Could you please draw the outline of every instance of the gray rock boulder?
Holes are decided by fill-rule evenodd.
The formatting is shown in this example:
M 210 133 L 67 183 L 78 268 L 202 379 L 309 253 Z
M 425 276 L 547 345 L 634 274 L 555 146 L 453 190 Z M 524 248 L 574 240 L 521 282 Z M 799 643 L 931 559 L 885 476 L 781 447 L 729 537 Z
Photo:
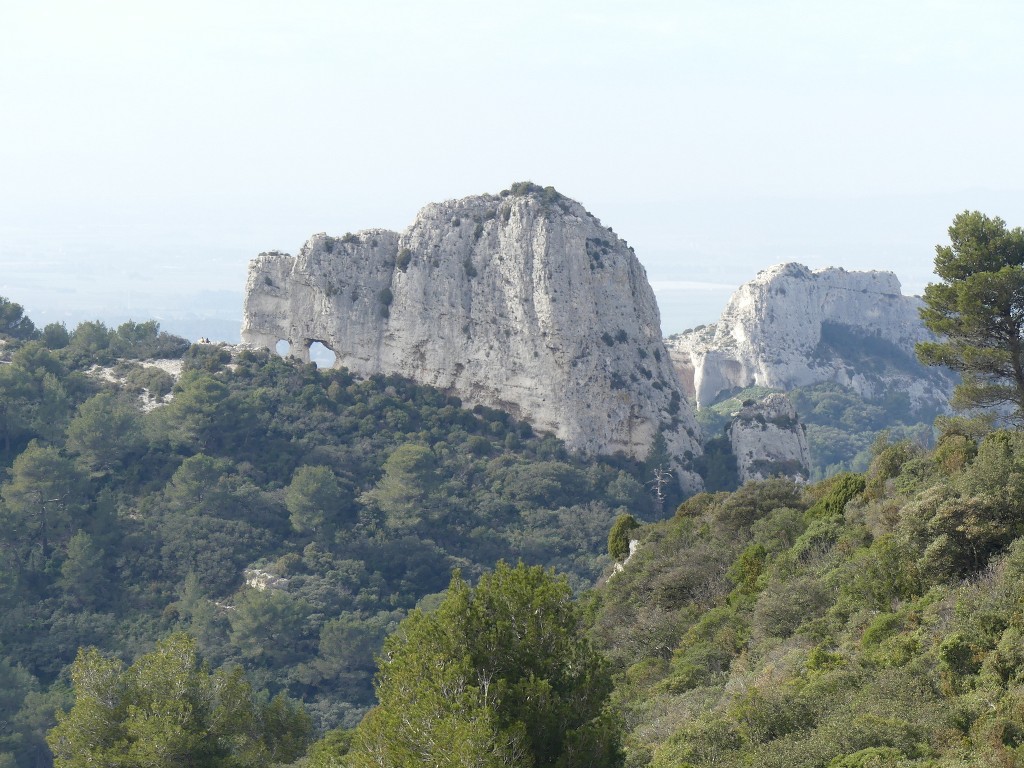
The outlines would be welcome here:
M 680 484 L 689 492 L 701 488 L 701 480 L 690 468 L 690 459 L 701 452 L 696 420 L 682 393 L 660 333 L 660 315 L 644 270 L 628 245 L 577 203 L 549 189 L 519 183 L 510 191 L 427 205 L 402 234 L 374 228 L 340 238 L 315 234 L 295 256 L 276 252 L 260 254 L 249 266 L 241 341 L 273 349 L 281 339 L 290 342 L 290 354 L 308 361 L 310 345 L 318 340 L 336 354 L 336 364 L 360 375 L 399 374 L 455 393 L 467 405 L 480 404 L 505 410 L 563 439 L 572 450 L 646 458 L 659 431 L 665 437 Z
M 752 404 L 744 406 L 734 417 L 727 430 L 741 483 L 753 480 L 762 480 L 772 477 L 784 477 L 801 483 L 810 477 L 810 457 L 805 427 L 799 423 L 796 410 L 784 394 L 773 393 Z

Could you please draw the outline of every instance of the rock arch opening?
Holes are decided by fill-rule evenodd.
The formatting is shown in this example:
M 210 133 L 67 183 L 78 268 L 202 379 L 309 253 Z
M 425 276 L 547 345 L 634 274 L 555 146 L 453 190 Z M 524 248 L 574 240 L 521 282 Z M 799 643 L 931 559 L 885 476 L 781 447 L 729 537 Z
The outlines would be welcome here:
M 289 341 L 284 339 L 282 339 L 276 342 L 275 348 L 276 352 L 282 357 L 287 357 L 290 353 L 291 349 L 291 345 Z
M 333 368 L 337 360 L 337 356 L 335 352 L 322 342 L 318 341 L 313 341 L 309 347 L 309 359 L 316 364 L 318 368 Z

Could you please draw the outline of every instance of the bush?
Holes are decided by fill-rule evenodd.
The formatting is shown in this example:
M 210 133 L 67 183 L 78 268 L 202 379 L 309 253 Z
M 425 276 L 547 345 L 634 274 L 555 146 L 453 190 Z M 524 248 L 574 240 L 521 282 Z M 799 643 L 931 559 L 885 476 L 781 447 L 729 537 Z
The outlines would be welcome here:
M 126 378 L 126 384 L 135 391 L 147 390 L 152 397 L 162 397 L 170 393 L 174 385 L 174 378 L 167 372 L 154 366 L 139 366 L 131 369 Z
M 847 503 L 865 490 L 866 482 L 862 476 L 849 473 L 844 473 L 820 484 L 818 488 L 824 492 L 817 502 L 806 513 L 808 518 L 839 516 L 843 514 Z
M 828 764 L 828 768 L 898 768 L 905 765 L 907 760 L 907 755 L 898 749 L 890 747 L 870 747 L 842 757 L 837 757 Z
M 610 556 L 617 561 L 623 561 L 629 554 L 631 533 L 640 527 L 638 521 L 630 514 L 622 514 L 615 520 L 608 537 L 608 551 Z
M 396 259 L 396 265 L 398 269 L 404 273 L 410 264 L 412 259 L 412 252 L 407 248 L 401 248 L 398 253 Z
M 728 671 L 735 657 L 745 645 L 749 634 L 749 627 L 744 619 L 740 617 L 732 607 L 724 606 L 707 612 L 683 637 L 673 655 L 672 664 L 672 676 L 666 683 L 669 690 L 678 692 L 708 683 L 722 673 Z

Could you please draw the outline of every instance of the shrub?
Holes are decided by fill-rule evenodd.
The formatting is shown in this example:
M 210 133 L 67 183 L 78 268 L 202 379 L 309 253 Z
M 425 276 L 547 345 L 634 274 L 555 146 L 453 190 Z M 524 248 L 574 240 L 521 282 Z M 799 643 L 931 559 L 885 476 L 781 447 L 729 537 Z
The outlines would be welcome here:
M 762 544 L 750 544 L 734 562 L 726 574 L 739 591 L 750 593 L 757 590 L 759 580 L 765 568 L 767 557 L 767 551 Z
M 412 252 L 407 248 L 400 249 L 396 258 L 396 265 L 398 269 L 404 273 L 410 264 L 412 259 Z
M 764 481 L 746 483 L 737 491 L 726 497 L 715 513 L 715 521 L 729 530 L 746 529 L 757 520 L 766 516 L 775 509 L 786 507 L 797 507 L 800 503 L 800 487 L 794 482 L 779 478 L 774 478 Z
M 126 377 L 126 383 L 135 391 L 146 389 L 153 397 L 161 397 L 168 394 L 174 386 L 174 378 L 168 373 L 160 368 L 139 366 L 131 370 Z
M 828 768 L 898 768 L 907 764 L 907 755 L 899 749 L 888 747 L 869 747 L 848 755 L 835 758 L 828 764 Z
M 867 483 L 862 476 L 850 473 L 844 473 L 824 482 L 817 487 L 825 492 L 819 499 L 806 513 L 808 519 L 819 517 L 841 516 L 848 502 L 864 491 Z
M 667 683 L 670 689 L 677 692 L 705 684 L 721 673 L 728 671 L 734 658 L 746 644 L 749 628 L 744 620 L 729 605 L 709 610 L 685 635 L 673 655 L 672 666 L 673 675 Z
M 618 516 L 613 525 L 608 536 L 608 553 L 614 560 L 623 561 L 629 554 L 631 533 L 639 527 L 639 522 L 630 514 L 623 514 Z
M 753 623 L 760 635 L 770 637 L 789 637 L 804 623 L 823 614 L 831 602 L 827 587 L 817 577 L 805 576 L 791 579 L 785 582 L 773 582 L 761 594 L 755 607 Z

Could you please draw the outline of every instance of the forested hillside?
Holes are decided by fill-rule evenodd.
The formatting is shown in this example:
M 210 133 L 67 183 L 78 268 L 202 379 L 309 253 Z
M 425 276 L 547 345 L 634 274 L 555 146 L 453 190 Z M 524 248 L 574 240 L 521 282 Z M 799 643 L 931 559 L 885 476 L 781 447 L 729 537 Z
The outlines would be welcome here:
M 700 494 L 681 505 L 673 519 L 632 532 L 641 544 L 624 569 L 593 595 L 594 635 L 618 669 L 616 698 L 627 722 L 628 765 L 865 768 L 869 766 L 1011 766 L 1024 764 L 1024 511 L 1024 436 L 1017 432 L 988 430 L 975 422 L 946 421 L 935 451 L 925 452 L 910 443 L 876 444 L 870 468 L 864 475 L 844 474 L 805 489 L 781 480 L 749 484 L 734 493 Z
M 68 668 L 81 646 L 93 646 L 131 662 L 172 632 L 185 631 L 197 639 L 197 651 L 212 666 L 240 663 L 254 686 L 304 702 L 316 728 L 355 724 L 374 699 L 371 683 L 382 638 L 422 599 L 446 589 L 454 567 L 473 582 L 500 559 L 555 566 L 577 588 L 588 587 L 610 562 L 603 553 L 610 522 L 625 509 L 652 520 L 662 516 L 642 482 L 648 468 L 628 460 L 583 460 L 504 413 L 481 408 L 470 411 L 443 393 L 394 376 L 357 380 L 344 371 L 323 371 L 266 353 L 195 344 L 161 333 L 155 323 L 129 323 L 112 330 L 99 323 L 84 323 L 70 333 L 57 324 L 38 331 L 15 303 L 5 302 L 0 378 L 0 755 L 13 765 L 47 765 L 43 736 L 56 707 L 70 704 Z M 176 385 L 165 371 L 141 363 L 152 357 L 181 357 L 183 371 Z

